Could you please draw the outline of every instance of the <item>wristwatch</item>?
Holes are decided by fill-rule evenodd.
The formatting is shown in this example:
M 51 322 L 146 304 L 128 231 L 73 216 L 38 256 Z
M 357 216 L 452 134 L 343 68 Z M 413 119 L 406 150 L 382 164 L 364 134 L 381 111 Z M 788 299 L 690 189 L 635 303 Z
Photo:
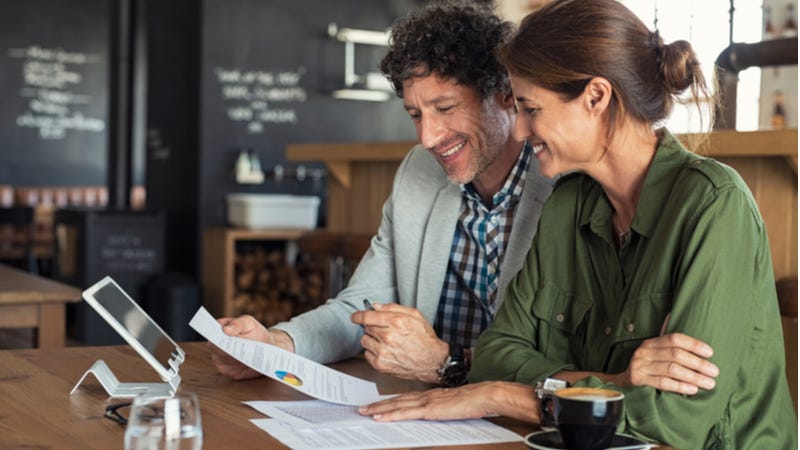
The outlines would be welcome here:
M 537 395 L 540 399 L 548 395 L 553 395 L 557 390 L 571 386 L 567 381 L 555 378 L 546 378 L 543 382 L 539 381 L 536 385 L 535 390 Z
M 438 371 L 440 384 L 449 387 L 453 387 L 460 386 L 466 383 L 469 370 L 469 365 L 466 360 L 464 354 L 464 346 L 450 345 L 450 353 L 442 366 Z

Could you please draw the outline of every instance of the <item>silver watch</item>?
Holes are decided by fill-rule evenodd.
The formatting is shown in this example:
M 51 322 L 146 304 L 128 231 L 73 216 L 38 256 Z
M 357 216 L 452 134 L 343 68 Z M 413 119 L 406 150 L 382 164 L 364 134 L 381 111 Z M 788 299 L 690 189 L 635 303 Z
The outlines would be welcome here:
M 535 389 L 537 394 L 540 399 L 546 394 L 552 394 L 559 389 L 569 387 L 569 382 L 555 378 L 547 378 L 543 381 L 537 382 Z

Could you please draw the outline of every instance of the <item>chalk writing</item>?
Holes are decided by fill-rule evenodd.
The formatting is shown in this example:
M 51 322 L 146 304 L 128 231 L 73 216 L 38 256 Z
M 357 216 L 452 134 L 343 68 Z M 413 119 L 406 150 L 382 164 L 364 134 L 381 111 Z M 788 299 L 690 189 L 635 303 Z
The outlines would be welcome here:
M 306 69 L 301 67 L 294 71 L 271 71 L 230 69 L 215 67 L 215 73 L 226 110 L 226 117 L 233 122 L 243 122 L 250 134 L 260 134 L 264 132 L 264 125 L 268 123 L 296 125 L 299 121 L 296 109 L 292 106 L 307 101 L 307 90 L 300 85 Z
M 27 100 L 27 110 L 20 112 L 15 120 L 18 127 L 36 129 L 41 139 L 64 139 L 70 130 L 82 132 L 100 133 L 105 130 L 106 122 L 101 118 L 93 117 L 82 111 L 89 103 L 89 94 L 77 92 L 86 88 L 83 84 L 84 79 L 83 70 L 86 65 L 100 63 L 100 55 L 66 51 L 60 48 L 50 49 L 35 45 L 24 48 L 12 48 L 7 51 L 7 56 L 12 59 L 22 60 L 22 85 L 18 94 Z
M 157 271 L 159 262 L 157 249 L 151 247 L 149 243 L 140 235 L 133 233 L 122 232 L 122 233 L 106 236 L 103 241 L 103 245 L 100 251 L 100 255 L 103 261 L 103 267 L 109 272 L 120 272 L 124 271 L 135 272 L 150 272 Z

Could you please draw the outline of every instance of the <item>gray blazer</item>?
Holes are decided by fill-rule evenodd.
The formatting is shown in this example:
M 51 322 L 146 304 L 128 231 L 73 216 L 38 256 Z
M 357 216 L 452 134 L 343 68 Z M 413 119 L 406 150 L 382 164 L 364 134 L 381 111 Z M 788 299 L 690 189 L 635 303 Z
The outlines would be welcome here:
M 364 330 L 350 321 L 350 315 L 363 307 L 363 299 L 367 298 L 376 303 L 394 302 L 418 309 L 430 323 L 434 322 L 450 254 L 452 239 L 459 213 L 462 197 L 459 187 L 448 180 L 442 168 L 427 150 L 418 144 L 405 157 L 395 176 L 391 195 L 384 205 L 379 229 L 345 289 L 324 305 L 273 327 L 287 332 L 293 339 L 296 353 L 321 363 L 328 363 L 352 357 L 362 350 L 360 342 Z M 552 181 L 541 176 L 538 170 L 538 160 L 532 158 L 501 269 L 497 302 L 501 302 L 506 287 L 511 279 L 521 268 L 534 236 L 543 204 L 551 191 Z

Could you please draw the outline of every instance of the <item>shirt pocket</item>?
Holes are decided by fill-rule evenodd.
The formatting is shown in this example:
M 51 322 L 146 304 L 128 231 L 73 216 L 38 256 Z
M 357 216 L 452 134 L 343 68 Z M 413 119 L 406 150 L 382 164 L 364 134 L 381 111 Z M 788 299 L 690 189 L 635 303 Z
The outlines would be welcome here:
M 536 338 L 539 345 L 539 351 L 549 358 L 558 361 L 578 361 L 578 354 L 586 326 L 586 319 L 592 304 L 570 293 L 548 284 L 542 284 L 535 294 L 531 312 L 537 323 Z
M 634 353 L 644 340 L 659 336 L 665 320 L 671 309 L 672 301 L 672 293 L 648 293 L 635 298 L 630 298 L 623 308 L 617 321 L 614 345 L 607 369 L 610 372 L 626 370 Z

